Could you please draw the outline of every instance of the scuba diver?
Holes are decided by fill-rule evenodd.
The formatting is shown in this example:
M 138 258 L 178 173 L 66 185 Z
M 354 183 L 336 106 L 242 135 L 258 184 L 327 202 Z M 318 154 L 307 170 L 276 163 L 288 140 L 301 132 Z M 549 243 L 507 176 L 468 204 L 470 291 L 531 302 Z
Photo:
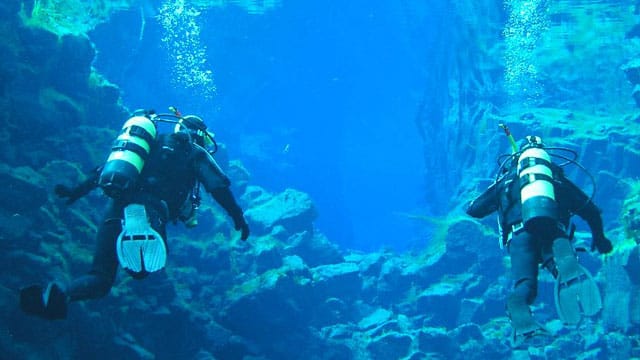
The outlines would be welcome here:
M 612 242 L 605 237 L 600 211 L 588 196 L 564 175 L 563 167 L 551 161 L 551 156 L 556 156 L 581 167 L 574 159 L 570 159 L 559 154 L 550 154 L 547 150 L 572 151 L 568 149 L 546 147 L 539 136 L 527 136 L 519 148 L 506 126 L 501 124 L 511 143 L 513 152 L 501 163 L 496 180 L 478 197 L 469 203 L 466 211 L 471 217 L 482 218 L 497 211 L 501 236 L 501 247 L 507 246 L 511 262 L 511 274 L 514 285 L 512 293 L 508 297 L 506 307 L 513 329 L 513 345 L 517 346 L 526 339 L 547 331 L 534 319 L 529 307 L 537 296 L 539 265 L 547 269 L 555 279 L 555 302 L 559 317 L 565 324 L 577 324 L 586 316 L 592 316 L 598 313 L 602 306 L 599 289 L 589 272 L 579 264 L 575 250 L 571 242 L 576 227 L 569 222 L 573 213 L 585 220 L 590 228 L 592 236 L 591 250 L 605 255 L 613 250 Z
M 166 222 L 182 220 L 189 227 L 196 223 L 195 213 L 199 204 L 199 189 L 201 185 L 230 216 L 243 241 L 249 237 L 249 227 L 230 189 L 230 181 L 212 157 L 218 145 L 202 119 L 194 115 L 182 116 L 178 110 L 171 106 L 172 114 L 156 114 L 152 111 L 137 111 L 125 122 L 106 162 L 92 172 L 85 181 L 73 188 L 62 185 L 55 186 L 55 193 L 69 205 L 99 186 L 109 198 L 107 210 L 97 230 L 97 242 L 90 271 L 85 275 L 71 282 L 67 288 L 56 282 L 51 282 L 47 286 L 33 285 L 20 290 L 20 306 L 24 312 L 47 319 L 62 319 L 66 317 L 68 302 L 100 298 L 108 294 L 115 280 L 118 264 L 137 280 L 165 267 L 167 256 L 166 233 Z M 158 124 L 167 123 L 174 130 L 158 135 Z M 213 145 L 215 150 L 206 150 Z

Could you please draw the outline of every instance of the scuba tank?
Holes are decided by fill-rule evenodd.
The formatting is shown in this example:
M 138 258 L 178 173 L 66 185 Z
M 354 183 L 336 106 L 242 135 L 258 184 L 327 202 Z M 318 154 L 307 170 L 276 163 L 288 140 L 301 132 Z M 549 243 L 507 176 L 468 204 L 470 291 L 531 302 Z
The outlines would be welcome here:
M 558 215 L 558 208 L 555 198 L 555 194 L 553 184 L 553 178 L 550 155 L 543 148 L 542 142 L 540 138 L 536 136 L 527 136 L 528 144 L 524 145 L 524 150 L 519 154 L 517 172 L 519 177 L 522 212 L 522 220 L 525 227 L 529 230 L 534 229 L 538 231 L 547 229 L 554 228 Z
M 102 170 L 97 184 L 101 186 L 106 194 L 111 197 L 118 197 L 134 185 L 143 168 L 145 161 L 151 150 L 151 145 L 156 138 L 157 134 L 156 124 L 149 117 L 145 116 L 135 115 L 127 120 L 124 124 L 121 132 L 112 145 L 112 150 Z

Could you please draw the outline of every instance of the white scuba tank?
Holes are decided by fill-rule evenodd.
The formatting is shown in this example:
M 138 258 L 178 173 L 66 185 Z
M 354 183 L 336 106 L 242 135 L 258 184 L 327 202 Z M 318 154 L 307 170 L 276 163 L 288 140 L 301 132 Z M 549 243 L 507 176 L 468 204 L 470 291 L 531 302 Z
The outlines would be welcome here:
M 107 195 L 113 197 L 117 197 L 134 185 L 144 166 L 145 161 L 151 150 L 151 146 L 157 135 L 157 131 L 155 123 L 150 119 L 144 116 L 133 116 L 126 121 L 123 126 L 121 132 L 112 145 L 112 150 L 101 172 L 98 183 Z
M 554 226 L 558 216 L 558 207 L 555 198 L 555 193 L 553 185 L 553 174 L 551 168 L 551 160 L 549 154 L 543 149 L 539 147 L 529 147 L 522 152 L 518 160 L 518 175 L 520 183 L 520 189 L 522 212 L 522 220 L 526 229 L 530 230 L 534 229 L 541 230 Z

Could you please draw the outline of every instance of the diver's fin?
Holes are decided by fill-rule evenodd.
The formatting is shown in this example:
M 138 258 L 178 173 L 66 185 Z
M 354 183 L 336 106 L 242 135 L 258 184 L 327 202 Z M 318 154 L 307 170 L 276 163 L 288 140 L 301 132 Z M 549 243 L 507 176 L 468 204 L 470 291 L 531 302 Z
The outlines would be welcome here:
M 507 302 L 507 310 L 513 329 L 512 341 L 511 345 L 515 348 L 519 347 L 525 340 L 529 339 L 541 334 L 548 334 L 548 331 L 539 323 L 535 321 L 529 307 L 526 303 L 525 300 L 519 297 L 510 296 Z
M 583 318 L 583 316 L 592 316 L 598 313 L 602 307 L 601 297 L 599 289 L 596 283 L 589 272 L 584 267 L 579 264 L 574 251 L 568 239 L 559 239 L 554 242 L 553 247 L 554 258 L 558 271 L 554 290 L 556 307 L 559 317 L 564 323 L 574 325 L 579 323 Z
M 167 257 L 166 248 L 164 241 L 160 234 L 151 227 L 144 206 L 140 204 L 130 204 L 124 210 L 123 229 L 117 240 L 117 256 L 122 267 L 137 273 L 142 272 L 154 272 L 160 270 L 165 266 Z
M 66 318 L 68 298 L 60 286 L 55 283 L 50 283 L 45 290 L 40 285 L 33 285 L 20 290 L 20 308 L 26 313 L 47 319 L 53 320 Z

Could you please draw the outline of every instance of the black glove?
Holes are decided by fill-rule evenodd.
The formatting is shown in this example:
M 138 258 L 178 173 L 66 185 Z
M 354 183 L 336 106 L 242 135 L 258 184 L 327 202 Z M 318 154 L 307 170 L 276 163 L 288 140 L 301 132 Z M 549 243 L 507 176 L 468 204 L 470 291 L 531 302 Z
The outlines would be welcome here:
M 246 221 L 242 215 L 233 219 L 234 223 L 234 225 L 235 230 L 241 231 L 241 240 L 244 241 L 249 237 L 250 231 L 249 227 Z
M 603 236 L 594 237 L 592 243 L 591 249 L 592 251 L 596 250 L 600 253 L 603 254 L 607 254 L 611 252 L 613 250 L 613 246 L 610 240 Z
M 80 198 L 83 194 L 76 189 L 78 188 L 71 188 L 65 185 L 57 184 L 54 189 L 55 194 L 60 198 L 66 198 L 66 204 L 71 204 Z

